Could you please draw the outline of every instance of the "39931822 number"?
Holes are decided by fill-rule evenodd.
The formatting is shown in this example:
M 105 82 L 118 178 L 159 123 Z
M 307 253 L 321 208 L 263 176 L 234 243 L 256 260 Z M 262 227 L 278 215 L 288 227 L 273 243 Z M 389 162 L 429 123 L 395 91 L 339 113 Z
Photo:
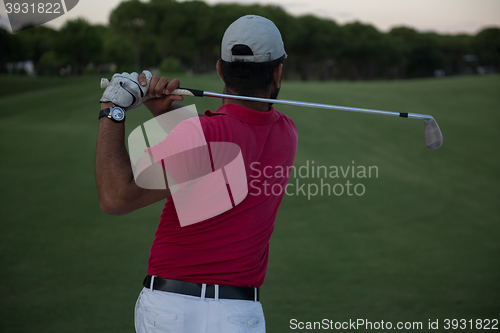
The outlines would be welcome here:
M 30 4 L 26 3 L 10 3 L 6 2 L 5 6 L 7 14 L 15 13 L 16 14 L 26 14 L 30 13 L 34 14 L 38 13 L 39 14 L 61 14 L 61 3 L 39 3 L 35 6 L 34 2 Z

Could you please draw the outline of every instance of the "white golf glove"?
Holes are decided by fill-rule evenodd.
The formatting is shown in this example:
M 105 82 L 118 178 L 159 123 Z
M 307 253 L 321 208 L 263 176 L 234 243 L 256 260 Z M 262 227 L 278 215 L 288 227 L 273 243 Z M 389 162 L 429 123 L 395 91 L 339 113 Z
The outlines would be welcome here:
M 143 87 L 139 82 L 138 77 L 140 75 L 135 72 L 130 74 L 125 72 L 121 74 L 114 74 L 108 86 L 105 90 L 101 99 L 100 102 L 111 102 L 116 105 L 121 107 L 126 111 L 136 108 L 141 105 L 143 101 L 147 99 L 147 94 L 152 76 L 151 72 L 146 70 L 142 72 L 146 75 L 147 85 Z

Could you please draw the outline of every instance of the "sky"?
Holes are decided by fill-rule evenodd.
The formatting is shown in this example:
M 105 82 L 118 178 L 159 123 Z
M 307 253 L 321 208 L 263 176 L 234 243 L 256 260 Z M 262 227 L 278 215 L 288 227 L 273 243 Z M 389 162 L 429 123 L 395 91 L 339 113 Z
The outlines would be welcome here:
M 421 31 L 432 31 L 453 34 L 462 33 L 475 34 L 483 28 L 490 26 L 500 27 L 500 0 L 309 0 L 305 1 L 299 0 L 206 0 L 209 4 L 220 3 L 236 3 L 247 4 L 254 3 L 279 5 L 292 15 L 313 14 L 320 17 L 333 19 L 340 24 L 356 21 L 371 24 L 383 31 L 388 31 L 391 27 L 405 25 Z M 80 0 L 77 6 L 67 14 L 45 24 L 48 26 L 58 28 L 62 26 L 66 20 L 82 17 L 93 23 L 107 24 L 109 12 L 123 0 Z M 0 24 L 6 26 L 5 8 L 2 4 L 5 0 L 0 2 Z

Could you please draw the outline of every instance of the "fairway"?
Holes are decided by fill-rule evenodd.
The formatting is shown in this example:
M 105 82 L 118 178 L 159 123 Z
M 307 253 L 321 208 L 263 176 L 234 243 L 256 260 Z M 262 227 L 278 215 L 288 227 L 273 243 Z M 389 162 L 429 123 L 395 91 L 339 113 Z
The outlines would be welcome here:
M 422 322 L 426 332 L 429 320 L 438 321 L 442 332 L 445 319 L 500 319 L 500 232 L 499 213 L 500 75 L 400 81 L 354 82 L 283 82 L 279 98 L 400 112 L 430 114 L 438 121 L 444 138 L 443 146 L 435 151 L 427 149 L 424 142 L 424 122 L 420 120 L 285 106 L 275 107 L 295 120 L 299 134 L 299 145 L 294 167 L 309 166 L 308 178 L 298 174 L 290 179 L 291 186 L 280 207 L 271 243 L 268 273 L 261 294 L 268 333 L 289 332 L 291 318 L 301 322 L 331 320 L 338 322 L 361 319 L 377 322 Z M 99 77 L 37 79 L 0 76 L 0 130 L 1 211 L 0 254 L 0 327 L 2 332 L 72 332 L 134 332 L 134 307 L 146 270 L 149 253 L 163 204 L 159 203 L 121 217 L 109 216 L 100 211 L 94 177 L 94 157 L 100 96 Z M 223 85 L 218 77 L 181 76 L 181 86 L 221 93 Z M 318 177 L 316 166 L 346 171 L 348 167 L 372 167 L 371 177 L 339 171 L 339 177 Z M 127 112 L 126 129 L 128 134 L 151 116 L 145 107 Z M 186 98 L 184 104 L 196 104 L 198 111 L 216 110 L 222 100 Z M 309 190 L 320 189 L 324 182 L 337 189 L 337 193 L 311 195 Z M 352 184 L 351 195 L 347 194 L 347 180 Z M 296 190 L 303 183 L 305 194 Z

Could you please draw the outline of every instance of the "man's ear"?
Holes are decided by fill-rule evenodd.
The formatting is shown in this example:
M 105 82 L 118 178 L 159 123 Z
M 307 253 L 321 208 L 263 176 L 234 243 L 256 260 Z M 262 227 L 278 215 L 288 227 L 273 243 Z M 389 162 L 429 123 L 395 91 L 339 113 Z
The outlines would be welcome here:
M 219 76 L 221 80 L 225 83 L 224 77 L 223 76 L 222 69 L 219 59 L 216 64 L 216 68 Z
M 275 69 L 274 73 L 273 74 L 273 83 L 275 86 L 275 87 L 279 89 L 280 87 L 282 74 L 283 68 L 283 64 L 279 64 Z

